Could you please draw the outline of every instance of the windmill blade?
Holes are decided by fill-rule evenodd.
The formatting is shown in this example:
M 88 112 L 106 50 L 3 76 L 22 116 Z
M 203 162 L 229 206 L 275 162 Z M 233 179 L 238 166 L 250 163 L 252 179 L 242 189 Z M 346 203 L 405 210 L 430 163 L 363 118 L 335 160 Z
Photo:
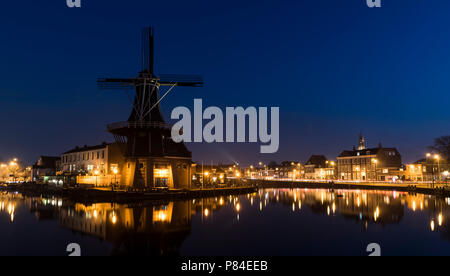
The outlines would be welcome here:
M 153 75 L 154 69 L 153 70 L 154 64 L 154 29 L 151 25 L 150 27 L 144 28 L 142 32 L 142 71 L 146 71 Z
M 194 87 L 203 87 L 204 82 L 202 77 L 197 75 L 174 75 L 164 74 L 159 76 L 159 81 L 158 81 L 161 86 L 175 86 Z
M 121 89 L 132 88 L 134 87 L 137 80 L 135 79 L 121 79 L 105 78 L 101 78 L 97 80 L 97 84 L 100 89 Z

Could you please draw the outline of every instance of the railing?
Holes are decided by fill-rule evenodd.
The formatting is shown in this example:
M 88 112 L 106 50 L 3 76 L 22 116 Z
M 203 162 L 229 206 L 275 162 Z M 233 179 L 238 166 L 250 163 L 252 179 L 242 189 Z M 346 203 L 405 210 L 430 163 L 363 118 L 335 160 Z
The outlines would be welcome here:
M 120 122 L 111 124 L 106 127 L 109 131 L 118 129 L 127 128 L 142 128 L 146 129 L 151 128 L 171 128 L 172 126 L 168 124 L 157 122 L 136 122 L 138 121 L 132 122 L 127 121 L 125 122 Z

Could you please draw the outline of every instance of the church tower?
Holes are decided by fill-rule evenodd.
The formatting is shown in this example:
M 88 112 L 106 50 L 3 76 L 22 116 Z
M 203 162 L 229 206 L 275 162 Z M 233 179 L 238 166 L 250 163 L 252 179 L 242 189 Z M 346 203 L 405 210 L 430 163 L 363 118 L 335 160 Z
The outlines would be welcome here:
M 365 150 L 366 148 L 365 138 L 364 137 L 362 133 L 361 132 L 359 139 L 358 150 Z

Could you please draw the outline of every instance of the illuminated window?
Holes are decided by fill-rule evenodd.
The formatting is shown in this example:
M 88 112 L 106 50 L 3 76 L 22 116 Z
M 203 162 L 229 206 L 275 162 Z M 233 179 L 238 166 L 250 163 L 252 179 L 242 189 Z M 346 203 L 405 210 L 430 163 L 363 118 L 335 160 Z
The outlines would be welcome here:
M 155 169 L 154 172 L 155 178 L 168 178 L 169 176 L 169 170 L 167 169 Z

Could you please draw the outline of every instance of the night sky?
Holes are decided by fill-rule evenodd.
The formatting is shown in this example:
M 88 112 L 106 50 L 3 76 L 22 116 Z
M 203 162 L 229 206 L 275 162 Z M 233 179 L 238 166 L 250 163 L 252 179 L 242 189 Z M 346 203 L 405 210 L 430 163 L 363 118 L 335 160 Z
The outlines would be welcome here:
M 0 114 L 2 129 L 0 133 L 0 160 L 17 157 L 29 164 L 42 155 L 58 155 L 76 146 L 91 145 L 114 139 L 106 130 L 106 124 L 127 119 L 132 108 L 124 92 L 97 90 L 97 77 L 134 77 L 141 68 L 141 28 L 151 24 L 156 27 L 156 73 L 202 74 L 205 80 L 205 88 L 178 88 L 164 100 L 163 109 L 166 119 L 175 106 L 193 106 L 193 98 L 202 98 L 205 106 L 279 106 L 281 116 L 280 149 L 277 154 L 259 155 L 259 144 L 204 144 L 188 145 L 195 161 L 218 161 L 251 164 L 260 161 L 306 160 L 311 154 L 323 154 L 334 159 L 343 149 L 350 149 L 356 144 L 360 132 L 364 132 L 369 146 L 376 147 L 380 142 L 385 146 L 398 147 L 407 163 L 423 157 L 434 138 L 450 134 L 449 108 L 450 72 L 450 0 L 384 0 L 382 9 L 368 9 L 364 0 L 224 1 L 187 1 L 183 0 L 143 1 L 82 0 L 82 9 L 68 9 L 64 0 L 41 1 L 24 0 L 20 1 L 3 1 L 0 11 Z

